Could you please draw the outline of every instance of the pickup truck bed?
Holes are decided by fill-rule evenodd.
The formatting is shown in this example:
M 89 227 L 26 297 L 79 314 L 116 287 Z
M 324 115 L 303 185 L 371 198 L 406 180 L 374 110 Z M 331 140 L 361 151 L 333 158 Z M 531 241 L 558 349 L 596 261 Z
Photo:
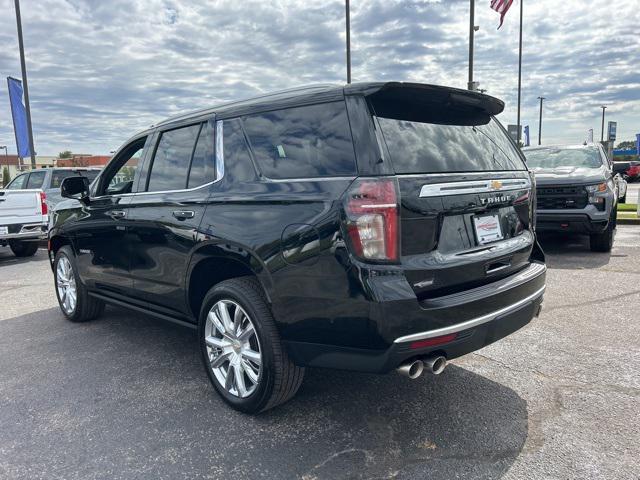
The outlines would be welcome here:
M 29 190 L 0 190 L 0 246 L 9 246 L 16 256 L 30 256 L 36 253 L 38 246 L 38 242 L 47 236 L 49 219 L 46 201 L 46 195 L 39 188 Z

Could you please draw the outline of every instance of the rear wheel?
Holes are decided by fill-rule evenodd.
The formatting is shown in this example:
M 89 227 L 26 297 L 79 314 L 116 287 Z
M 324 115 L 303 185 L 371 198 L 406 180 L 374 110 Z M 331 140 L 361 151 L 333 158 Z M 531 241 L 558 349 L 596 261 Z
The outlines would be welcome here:
M 34 241 L 28 241 L 30 242 L 22 241 L 11 241 L 9 244 L 10 248 L 16 257 L 26 257 L 33 256 L 37 252 L 38 246 L 38 242 Z
M 77 322 L 84 322 L 95 318 L 102 314 L 105 306 L 103 302 L 95 298 L 89 296 L 86 289 L 79 279 L 76 266 L 75 257 L 71 248 L 67 246 L 63 246 L 57 251 L 54 262 L 54 278 L 57 296 L 60 307 L 63 313 L 70 321 Z
M 260 286 L 256 280 L 249 277 L 243 277 L 222 282 L 211 289 L 204 300 L 199 323 L 199 336 L 203 361 L 208 375 L 218 393 L 234 409 L 247 413 L 256 413 L 267 410 L 285 402 L 295 395 L 303 379 L 304 368 L 292 364 L 280 340 L 275 323 Z
M 594 234 L 590 235 L 590 250 L 596 252 L 610 252 L 613 245 L 614 236 L 616 225 L 616 220 L 617 210 L 613 209 L 612 216 L 609 220 L 608 225 L 605 231 L 599 234 Z

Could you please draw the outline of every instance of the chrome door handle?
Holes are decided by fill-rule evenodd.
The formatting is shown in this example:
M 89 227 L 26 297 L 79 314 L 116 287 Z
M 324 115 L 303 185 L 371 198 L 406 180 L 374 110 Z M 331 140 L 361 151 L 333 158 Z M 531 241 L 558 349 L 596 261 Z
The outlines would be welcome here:
M 126 216 L 126 211 L 122 210 L 113 210 L 112 212 L 111 210 L 110 216 L 115 219 L 125 218 Z
M 179 220 L 182 220 L 194 218 L 195 214 L 195 212 L 194 211 L 186 210 L 177 210 L 172 212 L 173 216 Z

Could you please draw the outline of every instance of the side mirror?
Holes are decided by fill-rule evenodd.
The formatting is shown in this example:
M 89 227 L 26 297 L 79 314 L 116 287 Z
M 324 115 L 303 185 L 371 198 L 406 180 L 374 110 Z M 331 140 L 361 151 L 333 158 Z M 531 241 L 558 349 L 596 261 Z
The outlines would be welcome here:
M 621 174 L 625 172 L 629 169 L 631 165 L 630 162 L 614 162 L 612 171 L 613 170 L 614 174 Z
M 62 182 L 61 187 L 61 196 L 65 198 L 71 198 L 83 201 L 89 197 L 89 182 L 88 178 L 82 176 L 66 177 Z

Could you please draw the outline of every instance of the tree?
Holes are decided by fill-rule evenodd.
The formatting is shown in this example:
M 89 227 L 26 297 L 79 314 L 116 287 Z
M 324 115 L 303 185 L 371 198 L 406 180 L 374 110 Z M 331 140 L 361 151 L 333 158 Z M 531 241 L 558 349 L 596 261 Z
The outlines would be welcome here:
M 70 150 L 66 150 L 64 151 L 59 153 L 58 157 L 62 159 L 72 158 L 72 153 Z
M 619 149 L 635 149 L 635 147 L 636 145 L 634 141 L 623 141 L 619 143 L 618 144 L 616 148 Z
M 2 174 L 2 181 L 3 187 L 7 187 L 5 186 L 10 182 L 11 178 L 9 170 L 7 166 L 6 165 L 3 169 Z

